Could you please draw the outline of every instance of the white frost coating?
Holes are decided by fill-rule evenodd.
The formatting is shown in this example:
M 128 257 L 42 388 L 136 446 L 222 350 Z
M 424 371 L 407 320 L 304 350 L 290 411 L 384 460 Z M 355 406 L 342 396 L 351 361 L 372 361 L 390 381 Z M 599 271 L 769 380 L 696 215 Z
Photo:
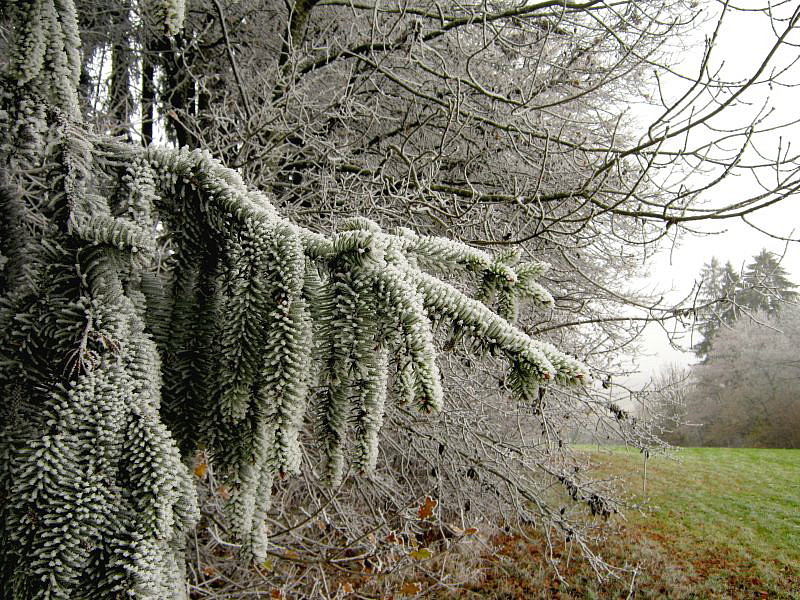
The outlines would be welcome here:
M 64 0 L 33 0 L 29 2 L 18 2 L 11 10 L 17 24 L 16 43 L 12 48 L 10 66 L 18 87 L 28 87 L 45 98 L 73 118 L 80 119 L 77 89 L 81 66 L 77 16 L 73 2 Z

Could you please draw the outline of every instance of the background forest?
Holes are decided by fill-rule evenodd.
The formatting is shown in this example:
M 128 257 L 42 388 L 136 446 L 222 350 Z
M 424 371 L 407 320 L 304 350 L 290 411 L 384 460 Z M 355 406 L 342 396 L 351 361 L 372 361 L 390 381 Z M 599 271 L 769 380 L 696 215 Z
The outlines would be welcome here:
M 683 418 L 661 389 L 646 393 L 650 415 L 612 395 L 646 323 L 690 326 L 696 317 L 704 340 L 699 376 L 725 393 L 707 393 L 708 402 L 725 402 L 731 420 L 755 422 L 741 444 L 755 443 L 781 405 L 780 375 L 792 366 L 773 357 L 774 405 L 754 411 L 743 369 L 734 368 L 742 402 L 731 403 L 723 374 L 743 342 L 758 337 L 736 310 L 769 322 L 776 300 L 792 300 L 791 286 L 764 281 L 772 266 L 745 272 L 745 286 L 711 262 L 703 294 L 674 305 L 628 286 L 659 247 L 677 242 L 697 221 L 743 219 L 796 193 L 800 170 L 789 146 L 773 147 L 774 132 L 795 123 L 752 100 L 759 91 L 793 84 L 795 62 L 781 50 L 795 41 L 798 10 L 790 3 L 746 10 L 774 25 L 770 49 L 745 80 L 726 78 L 714 42 L 733 6 L 728 3 L 624 1 L 488 3 L 202 0 L 28 0 L 0 5 L 0 185 L 0 387 L 7 401 L 0 434 L 1 598 L 222 597 L 268 590 L 314 597 L 334 597 L 328 580 L 367 575 L 363 592 L 380 597 L 418 569 L 447 592 L 470 575 L 419 563 L 440 553 L 443 563 L 473 551 L 462 541 L 499 527 L 538 526 L 548 540 L 584 554 L 597 576 L 618 572 L 596 553 L 602 522 L 622 504 L 569 447 L 571 439 L 622 439 L 646 455 L 662 447 L 660 413 Z M 719 201 L 715 187 L 737 174 L 760 183 L 758 193 Z M 700 57 L 689 73 L 675 66 L 690 49 Z

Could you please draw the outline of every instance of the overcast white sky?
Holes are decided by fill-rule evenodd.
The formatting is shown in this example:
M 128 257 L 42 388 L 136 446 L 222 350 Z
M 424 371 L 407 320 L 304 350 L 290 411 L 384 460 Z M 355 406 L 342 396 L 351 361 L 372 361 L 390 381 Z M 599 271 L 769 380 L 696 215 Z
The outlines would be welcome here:
M 755 230 L 738 219 L 704 224 L 699 228 L 714 235 L 685 238 L 672 248 L 668 248 L 651 261 L 650 276 L 643 282 L 647 287 L 672 294 L 676 300 L 689 292 L 703 265 L 715 256 L 724 261 L 730 260 L 737 270 L 763 248 L 784 256 L 783 265 L 794 281 L 800 282 L 800 244 L 775 240 Z M 724 60 L 724 72 L 729 80 L 744 79 L 752 72 L 774 41 L 775 35 L 766 18 L 752 13 L 733 13 L 727 17 L 718 45 L 717 60 Z M 643 384 L 663 366 L 673 363 L 688 364 L 694 360 L 691 353 L 682 354 L 670 348 L 662 331 L 656 326 L 650 326 L 645 345 L 648 355 L 637 356 L 641 374 L 631 380 L 631 384 Z M 789 198 L 751 218 L 760 227 L 780 237 L 800 237 L 800 196 Z M 800 116 L 800 89 L 775 87 L 770 91 L 765 86 L 758 100 L 768 99 L 769 105 L 774 107 L 773 122 L 789 121 Z M 717 188 L 709 199 L 721 204 L 759 193 L 758 184 L 740 176 Z M 800 126 L 793 125 L 760 146 L 762 152 L 769 148 L 776 155 L 780 135 L 784 146 L 793 139 L 800 150 Z M 699 62 L 703 47 L 698 44 L 696 51 L 688 54 L 682 69 L 690 69 Z M 798 58 L 800 50 L 795 47 L 786 49 L 780 59 L 785 65 Z M 765 6 L 765 1 L 739 1 L 737 5 L 746 7 Z M 796 2 L 787 2 L 782 10 L 794 10 Z M 787 81 L 800 82 L 799 72 Z M 738 114 L 727 116 L 733 123 L 739 118 Z

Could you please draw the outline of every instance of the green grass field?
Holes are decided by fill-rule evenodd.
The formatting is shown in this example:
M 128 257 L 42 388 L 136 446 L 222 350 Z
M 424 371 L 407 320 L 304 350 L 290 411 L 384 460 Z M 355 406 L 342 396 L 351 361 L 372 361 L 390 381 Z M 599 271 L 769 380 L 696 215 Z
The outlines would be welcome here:
M 556 555 L 561 554 L 562 572 L 569 584 L 560 583 L 541 561 L 543 544 L 513 536 L 499 541 L 507 558 L 488 568 L 481 581 L 459 596 L 493 598 L 761 598 L 800 599 L 800 450 L 682 448 L 671 456 L 648 459 L 646 485 L 643 480 L 643 455 L 622 448 L 601 449 L 585 447 L 578 450 L 589 454 L 601 474 L 620 475 L 632 500 L 649 504 L 649 511 L 628 511 L 619 533 L 600 549 L 603 558 L 613 564 L 636 567 L 636 575 L 631 586 L 631 577 L 598 583 L 585 563 L 574 559 L 565 560 L 568 548 L 556 548 Z

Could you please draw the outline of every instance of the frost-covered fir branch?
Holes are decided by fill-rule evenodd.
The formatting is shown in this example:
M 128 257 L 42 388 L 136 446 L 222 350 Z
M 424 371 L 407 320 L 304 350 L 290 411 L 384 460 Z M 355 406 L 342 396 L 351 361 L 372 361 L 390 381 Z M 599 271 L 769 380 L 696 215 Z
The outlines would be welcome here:
M 316 419 L 316 437 L 325 459 L 321 474 L 337 483 L 349 461 L 364 471 L 374 467 L 386 402 L 394 388 L 425 413 L 446 408 L 436 360 L 433 324 L 457 329 L 480 349 L 498 353 L 508 360 L 517 398 L 528 402 L 541 382 L 581 383 L 587 376 L 584 367 L 549 345 L 534 341 L 491 309 L 510 316 L 521 298 L 546 306 L 553 301 L 533 280 L 544 266 L 517 262 L 513 255 L 494 257 L 466 246 L 402 231 L 392 235 L 366 219 L 353 219 L 327 238 L 284 220 L 262 193 L 248 189 L 237 174 L 203 152 L 128 145 L 83 131 L 77 106 L 77 29 L 72 1 L 33 0 L 15 7 L 16 37 L 10 74 L 0 82 L 0 164 L 3 190 L 0 220 L 0 393 L 9 400 L 0 415 L 0 584 L 5 598 L 170 598 L 182 596 L 182 539 L 197 517 L 188 461 L 197 449 L 207 449 L 230 491 L 229 511 L 237 535 L 253 557 L 264 558 L 265 520 L 274 477 L 296 472 L 300 464 L 299 432 L 311 405 Z M 419 268 L 424 267 L 473 273 L 484 302 L 475 300 Z M 182 9 L 181 2 L 161 2 L 166 31 L 175 31 Z M 158 245 L 168 242 L 170 251 L 162 255 Z

